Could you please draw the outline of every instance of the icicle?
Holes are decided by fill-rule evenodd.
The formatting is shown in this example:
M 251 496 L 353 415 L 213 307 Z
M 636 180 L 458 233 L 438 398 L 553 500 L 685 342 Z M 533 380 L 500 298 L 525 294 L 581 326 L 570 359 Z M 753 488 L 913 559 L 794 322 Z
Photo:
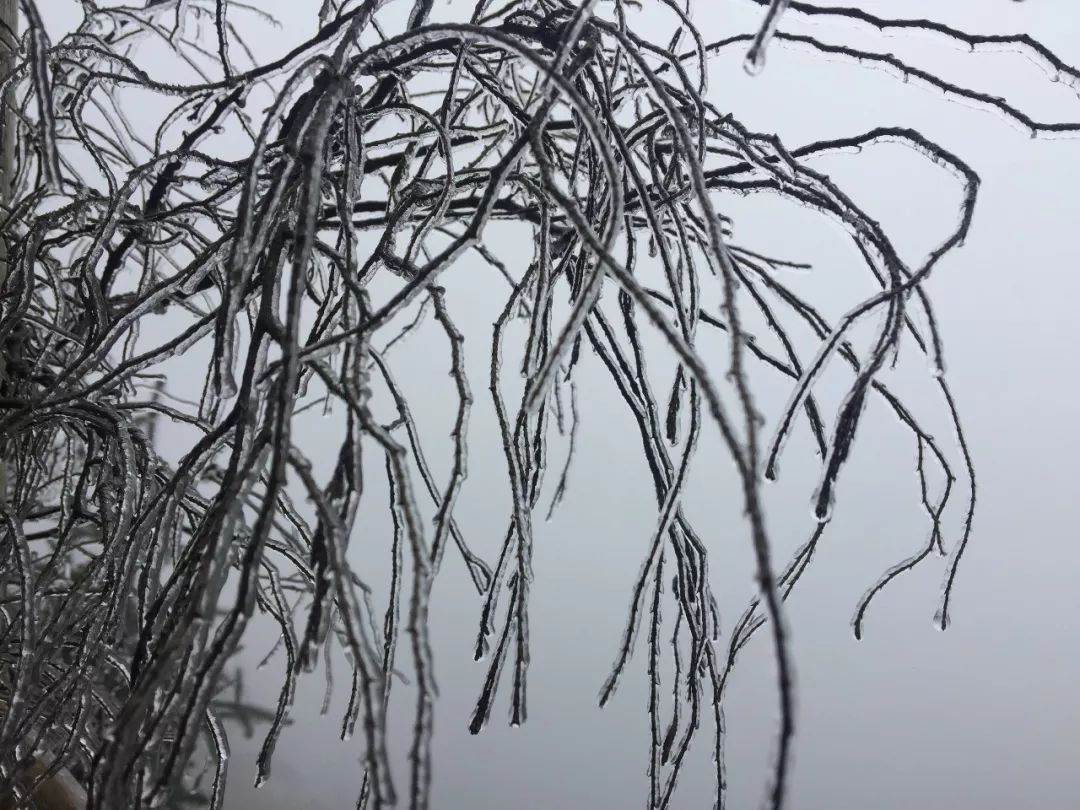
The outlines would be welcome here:
M 755 76 L 761 73 L 765 66 L 766 51 L 777 29 L 781 16 L 790 4 L 790 0 L 771 0 L 764 19 L 745 57 L 743 64 L 744 69 L 750 76 Z

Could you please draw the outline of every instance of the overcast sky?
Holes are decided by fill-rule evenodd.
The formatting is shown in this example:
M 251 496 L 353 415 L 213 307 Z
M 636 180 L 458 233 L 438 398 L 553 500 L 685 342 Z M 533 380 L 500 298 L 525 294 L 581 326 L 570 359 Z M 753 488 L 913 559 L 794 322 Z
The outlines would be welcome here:
M 790 146 L 885 125 L 913 126 L 965 158 L 983 177 L 975 224 L 964 248 L 943 263 L 928 284 L 946 341 L 947 371 L 977 465 L 980 497 L 973 540 L 958 582 L 949 632 L 932 629 L 944 564 L 934 561 L 897 581 L 870 610 L 865 640 L 856 643 L 849 624 L 855 603 L 883 569 L 918 549 L 930 531 L 918 500 L 914 445 L 879 402 L 871 405 L 839 490 L 837 508 L 819 555 L 789 605 L 798 680 L 798 712 L 791 803 L 793 810 L 862 808 L 944 810 L 1076 807 L 1073 773 L 1080 758 L 1080 589 L 1077 394 L 1077 224 L 1080 220 L 1080 141 L 1032 139 L 989 112 L 965 107 L 883 73 L 774 45 L 761 76 L 744 75 L 740 51 L 717 57 L 710 71 L 710 99 L 753 129 L 778 134 Z M 440 696 L 436 717 L 434 810 L 626 808 L 645 805 L 648 744 L 642 650 L 632 663 L 623 692 L 601 713 L 595 697 L 614 656 L 632 583 L 656 513 L 634 426 L 596 362 L 581 392 L 583 430 L 570 492 L 555 519 L 536 528 L 530 718 L 522 729 L 508 729 L 501 701 L 489 729 L 473 739 L 464 730 L 485 670 L 469 656 L 479 605 L 456 561 L 436 588 L 433 617 Z M 252 790 L 257 742 L 234 738 L 228 808 L 351 808 L 358 783 L 358 743 L 334 738 L 345 690 L 339 690 L 328 718 L 316 718 L 323 680 L 313 676 L 302 688 L 269 785 Z M 906 258 L 917 261 L 945 235 L 960 201 L 953 179 L 901 147 L 885 146 L 816 162 L 885 225 Z M 826 313 L 839 314 L 873 289 L 844 233 L 819 217 L 766 200 L 724 200 L 739 243 L 814 264 L 802 287 Z M 1080 121 L 1080 99 L 1017 54 L 968 54 L 928 37 L 885 37 L 873 31 L 802 23 L 792 13 L 780 30 L 812 30 L 832 42 L 848 36 L 874 49 L 895 52 L 962 82 L 1006 97 L 1041 120 Z M 754 589 L 750 549 L 727 459 L 709 436 L 696 459 L 689 511 L 707 528 L 715 587 L 728 631 Z M 730 807 L 757 807 L 771 754 L 777 713 L 769 652 L 762 636 L 741 661 L 728 695 Z M 1016 3 L 1009 0 L 882 1 L 858 4 L 882 15 L 926 16 L 979 32 L 1031 33 L 1072 64 L 1080 63 L 1080 4 L 1067 0 Z M 466 531 L 490 557 L 507 521 L 506 476 L 489 405 L 477 402 L 471 463 L 458 514 Z M 781 481 L 769 490 L 768 522 L 781 556 L 803 541 L 812 527 L 810 493 L 816 468 L 806 435 L 798 434 L 788 448 Z M 451 306 L 463 313 L 470 366 L 482 380 L 491 324 L 503 299 L 495 279 L 464 268 L 445 279 Z M 402 385 L 414 393 L 417 420 L 444 434 L 456 402 L 424 381 L 446 372 L 444 354 L 414 344 L 398 360 Z M 961 466 L 926 360 L 908 351 L 891 378 Z M 260 58 L 272 58 L 314 31 L 316 0 L 249 0 L 282 18 L 281 29 L 261 28 L 253 44 Z M 750 28 L 761 9 L 749 3 L 710 1 L 690 4 L 707 41 Z M 712 805 L 707 725 L 672 806 L 689 810 Z M 55 35 L 81 12 L 75 0 L 38 0 Z M 487 236 L 502 254 L 527 262 L 533 250 L 512 227 Z M 766 416 L 774 420 L 787 396 L 783 384 L 755 376 Z M 338 444 L 311 421 L 302 446 L 326 462 Z M 386 524 L 373 519 L 359 545 L 385 549 Z M 279 682 L 276 669 L 264 682 L 250 672 L 254 693 L 271 700 Z M 472 3 L 436 4 L 440 19 L 466 14 Z M 957 538 L 963 510 L 958 502 L 948 519 L 950 543 Z M 252 643 L 245 660 L 258 661 L 266 646 Z M 827 382 L 824 398 L 842 390 Z

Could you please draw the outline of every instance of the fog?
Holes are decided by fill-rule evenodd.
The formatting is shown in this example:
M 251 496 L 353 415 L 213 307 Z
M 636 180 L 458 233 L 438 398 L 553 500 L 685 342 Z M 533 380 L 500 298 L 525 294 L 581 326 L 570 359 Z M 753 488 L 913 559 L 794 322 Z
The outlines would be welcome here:
M 991 112 L 957 103 L 915 82 L 776 42 L 760 75 L 746 75 L 742 50 L 728 50 L 710 62 L 709 99 L 754 130 L 776 134 L 790 147 L 882 126 L 911 126 L 965 159 L 983 179 L 974 224 L 964 246 L 944 260 L 927 283 L 945 343 L 946 371 L 976 467 L 978 491 L 974 530 L 956 582 L 948 631 L 933 626 L 948 558 L 933 557 L 897 579 L 869 606 L 862 640 L 855 640 L 851 620 L 861 596 L 888 568 L 925 545 L 931 526 L 921 505 L 915 442 L 880 399 L 869 403 L 818 552 L 786 605 L 796 677 L 796 727 L 789 808 L 1067 808 L 1077 803 L 1072 776 L 1080 756 L 1080 618 L 1075 576 L 1080 570 L 1080 499 L 1071 466 L 1080 455 L 1075 354 L 1080 277 L 1075 270 L 1080 201 L 1080 142 L 1032 137 Z M 656 505 L 635 424 L 596 357 L 586 355 L 577 380 L 581 426 L 564 500 L 547 523 L 548 488 L 535 520 L 529 718 L 520 728 L 509 728 L 505 684 L 487 728 L 474 737 L 466 730 L 487 666 L 471 660 L 481 602 L 452 548 L 431 597 L 436 681 L 432 806 L 437 810 L 641 807 L 648 799 L 649 726 L 644 646 L 640 642 L 615 699 L 601 711 L 596 698 L 617 652 L 632 586 L 656 520 Z M 267 784 L 254 789 L 255 762 L 265 724 L 249 739 L 234 726 L 226 808 L 352 808 L 360 785 L 363 742 L 337 739 L 348 687 L 346 663 L 338 656 L 330 710 L 322 716 L 323 670 L 303 678 Z M 471 416 L 469 471 L 455 515 L 477 553 L 493 562 L 510 517 L 509 484 L 493 407 L 484 393 L 492 325 L 505 301 L 505 286 L 493 269 L 464 259 L 441 279 L 456 314 L 477 399 Z M 961 198 L 953 177 L 902 146 L 885 144 L 813 161 L 883 225 L 906 260 L 918 263 L 952 227 Z M 833 319 L 876 289 L 844 231 L 818 215 L 769 197 L 719 198 L 739 244 L 813 266 L 790 282 Z M 1038 120 L 1080 121 L 1080 97 L 1017 53 L 967 53 L 931 37 L 908 37 L 802 21 L 792 13 L 780 30 L 851 39 L 1009 100 Z M 725 635 L 756 592 L 753 556 L 734 470 L 715 430 L 707 428 L 694 462 L 686 509 L 704 535 Z M 769 777 L 777 726 L 775 670 L 766 634 L 759 633 L 740 657 L 725 697 L 728 807 L 758 807 Z M 884 15 L 924 16 L 980 33 L 1029 33 L 1071 64 L 1080 63 L 1080 6 L 1063 0 L 1038 2 L 862 2 L 859 7 Z M 445 478 L 456 393 L 447 381 L 449 351 L 431 321 L 396 353 L 398 381 L 427 437 L 436 477 Z M 779 480 L 766 489 L 766 520 L 780 567 L 815 528 L 812 494 L 821 465 L 805 422 L 799 422 L 785 450 Z M 941 443 L 958 474 L 964 466 L 926 358 L 905 343 L 896 366 L 881 373 Z M 390 517 L 377 507 L 386 490 L 380 459 L 371 459 L 370 492 L 350 558 L 371 584 L 386 576 Z M 239 657 L 249 698 L 272 709 L 281 683 L 283 660 L 255 669 L 277 637 L 275 624 L 255 624 Z M 282 53 L 315 30 L 317 3 L 258 0 L 284 24 L 262 29 L 252 45 L 261 59 Z M 707 712 L 671 807 L 711 807 L 715 790 Z M 706 41 L 752 28 L 762 9 L 748 2 L 691 3 Z M 295 439 L 316 465 L 330 465 L 337 448 L 333 419 L 313 410 L 298 418 Z M 524 267 L 534 256 L 528 227 L 504 223 L 485 231 L 485 241 L 510 266 Z M 755 366 L 750 379 L 769 436 L 789 396 L 790 381 Z M 396 683 L 391 722 L 395 778 L 406 779 L 413 692 Z M 815 389 L 829 422 L 852 378 L 837 361 Z M 73 0 L 38 0 L 56 34 L 81 13 Z M 943 521 L 950 550 L 963 533 L 963 475 Z M 701 336 L 702 353 L 722 378 L 727 351 L 722 335 Z M 205 356 L 194 351 L 170 364 L 170 387 L 205 366 Z M 652 333 L 646 346 L 652 368 L 672 366 L 669 349 Z M 461 3 L 436 7 L 437 18 L 452 19 Z M 162 436 L 182 442 L 181 431 L 165 426 Z M 809 358 L 818 346 L 812 339 L 798 349 Z

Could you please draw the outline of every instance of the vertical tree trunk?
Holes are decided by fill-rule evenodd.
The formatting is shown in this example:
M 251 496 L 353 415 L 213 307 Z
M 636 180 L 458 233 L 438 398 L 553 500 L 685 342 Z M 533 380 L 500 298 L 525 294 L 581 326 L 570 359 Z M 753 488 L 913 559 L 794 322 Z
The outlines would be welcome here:
M 86 802 L 86 794 L 82 787 L 66 768 L 62 768 L 39 785 L 33 794 L 34 806 L 40 810 L 85 810 Z M 21 781 L 28 784 L 43 774 L 52 763 L 52 757 L 46 753 L 37 756 L 32 764 L 22 775 Z M 0 795 L 0 810 L 14 810 L 16 803 L 11 795 Z
M 0 204 L 6 206 L 10 200 L 13 182 L 15 134 L 15 117 L 13 111 L 13 90 L 9 87 L 3 94 L 0 104 L 2 111 L 0 115 Z M 15 61 L 14 55 L 18 22 L 17 0 L 0 0 L 0 77 L 5 77 L 13 69 Z M 7 251 L 6 240 L 0 240 L 0 288 L 7 279 Z
M 12 197 L 13 185 L 16 119 L 13 105 L 15 92 L 9 87 L 0 98 L 0 217 L 5 217 Z M 47 810 L 82 810 L 86 804 L 86 793 L 66 768 L 62 768 L 37 787 L 34 794 L 35 806 Z M 0 0 L 0 77 L 5 77 L 14 68 L 18 19 L 17 0 Z M 37 755 L 27 771 L 17 778 L 25 785 L 29 785 L 46 771 L 52 762 L 51 756 L 44 752 Z M 0 290 L 6 282 L 8 273 L 7 233 L 0 240 Z M 6 506 L 7 494 L 7 465 L 0 448 L 0 505 Z M 6 377 L 6 351 L 0 348 L 0 388 L 4 384 Z M 0 795 L 0 810 L 13 806 L 11 795 Z
M 3 96 L 3 113 L 0 119 L 0 140 L 2 140 L 2 155 L 0 155 L 0 201 L 7 204 L 11 191 L 11 174 L 13 167 L 14 143 L 14 118 L 10 103 L 13 95 L 10 89 Z M 0 76 L 5 76 L 12 69 L 14 62 L 15 37 L 18 25 L 17 0 L 0 0 Z M 0 283 L 6 276 L 6 263 L 0 265 Z
M 0 216 L 5 215 L 11 196 L 13 182 L 15 134 L 15 117 L 13 111 L 13 92 L 9 87 L 0 98 Z M 18 24 L 17 0 L 0 0 L 0 77 L 6 77 L 14 65 L 15 38 Z M 0 291 L 6 282 L 8 273 L 6 233 L 0 240 Z M 6 505 L 7 489 L 7 467 L 0 444 L 0 505 Z M 0 389 L 6 378 L 6 355 L 0 350 Z

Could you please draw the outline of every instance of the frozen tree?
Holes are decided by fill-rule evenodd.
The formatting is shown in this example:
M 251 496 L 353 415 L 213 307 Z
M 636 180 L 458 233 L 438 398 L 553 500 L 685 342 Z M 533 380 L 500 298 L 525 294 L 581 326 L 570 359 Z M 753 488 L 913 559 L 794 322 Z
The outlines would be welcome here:
M 714 723 L 717 805 L 724 806 L 723 692 L 738 653 L 762 627 L 776 662 L 780 723 L 768 804 L 782 807 L 795 714 L 783 604 L 804 572 L 830 519 L 835 490 L 867 404 L 888 409 L 912 436 L 931 539 L 872 586 L 855 613 L 856 634 L 871 599 L 905 570 L 938 559 L 945 580 L 936 621 L 947 625 L 953 581 L 972 529 L 975 471 L 947 380 L 926 278 L 969 231 L 980 178 L 962 159 L 911 128 L 887 127 L 797 147 L 749 129 L 709 97 L 706 78 L 713 55 L 738 49 L 750 73 L 762 70 L 768 50 L 792 44 L 935 88 L 947 97 L 993 110 L 1039 136 L 1077 131 L 1078 124 L 1036 122 L 1018 105 L 845 40 L 846 30 L 935 35 L 968 51 L 1016 50 L 1076 90 L 1080 74 L 1028 36 L 977 36 L 925 19 L 883 19 L 855 8 L 761 0 L 760 28 L 707 43 L 679 0 L 516 0 L 434 11 L 431 1 L 322 0 L 316 34 L 273 62 L 255 59 L 246 37 L 269 17 L 258 5 L 238 0 L 152 0 L 140 8 L 82 0 L 83 20 L 59 41 L 50 41 L 34 0 L 5 0 L 3 250 L 0 272 L 0 456 L 5 477 L 0 520 L 0 788 L 17 806 L 30 807 L 57 778 L 75 781 L 93 808 L 164 807 L 205 772 L 206 804 L 220 806 L 228 754 L 220 698 L 226 666 L 256 613 L 276 621 L 285 672 L 258 765 L 265 780 L 300 677 L 335 643 L 351 667 L 342 735 L 361 734 L 366 772 L 358 806 L 430 806 L 433 670 L 427 599 L 447 551 L 463 558 L 478 595 L 476 657 L 487 661 L 470 729 L 482 731 L 500 685 L 509 690 L 511 723 L 526 720 L 530 646 L 533 520 L 575 483 L 570 463 L 580 418 L 575 379 L 584 354 L 599 359 L 634 420 L 658 507 L 612 670 L 599 704 L 611 698 L 645 624 L 650 684 L 649 808 L 668 807 L 686 754 L 703 723 Z M 886 141 L 906 145 L 957 182 L 963 202 L 945 239 L 917 267 L 905 262 L 882 227 L 811 160 L 834 151 L 869 149 Z M 792 261 L 738 243 L 725 198 L 775 194 L 843 225 L 878 290 L 831 321 L 787 283 Z M 723 635 L 708 575 L 711 530 L 693 525 L 681 505 L 700 432 L 711 421 L 736 469 L 760 595 Z M 488 562 L 473 552 L 453 513 L 467 475 L 469 410 L 479 386 L 493 398 L 512 497 L 501 553 Z M 762 481 L 774 477 L 786 437 L 803 420 L 820 454 L 820 482 L 811 499 L 818 526 L 790 561 L 775 559 L 762 507 Z M 434 318 L 450 375 L 440 394 L 454 414 L 448 477 L 437 479 L 395 369 L 395 347 L 420 337 L 424 319 Z M 389 488 L 391 581 L 369 582 L 348 563 L 370 456 L 383 460 Z M 470 381 L 449 287 L 505 284 L 505 306 L 490 339 L 490 377 Z M 957 441 L 943 444 L 878 376 L 900 349 L 926 354 Z M 334 408 L 345 417 L 335 462 L 325 475 L 293 440 L 293 420 L 306 407 Z M 410 670 L 415 717 L 407 774 L 388 762 L 385 720 L 394 671 Z M 776 425 L 762 423 L 748 371 L 757 364 L 790 382 L 791 397 Z M 531 227 L 535 253 L 522 267 L 503 261 L 485 240 L 509 220 Z M 824 364 L 833 357 L 850 370 L 849 390 L 836 416 L 823 415 L 813 393 Z M 207 356 L 202 392 L 185 391 L 163 371 L 176 356 Z M 662 340 L 677 364 L 673 382 L 649 371 L 643 341 Z M 824 19 L 839 41 L 783 32 L 779 23 L 797 15 Z M 160 418 L 185 428 L 192 441 L 172 455 L 155 439 Z M 946 539 L 941 517 L 961 489 L 962 535 Z M 147 68 L 144 55 L 166 49 L 182 68 L 165 75 Z M 703 357 L 697 335 L 722 332 L 726 355 Z M 488 280 L 454 273 L 463 262 L 490 267 Z M 149 128 L 130 114 L 134 105 L 162 112 Z M 878 318 L 871 341 L 856 340 L 854 325 Z M 794 327 L 817 335 L 817 345 L 796 346 Z M 676 674 L 660 691 L 664 655 Z

